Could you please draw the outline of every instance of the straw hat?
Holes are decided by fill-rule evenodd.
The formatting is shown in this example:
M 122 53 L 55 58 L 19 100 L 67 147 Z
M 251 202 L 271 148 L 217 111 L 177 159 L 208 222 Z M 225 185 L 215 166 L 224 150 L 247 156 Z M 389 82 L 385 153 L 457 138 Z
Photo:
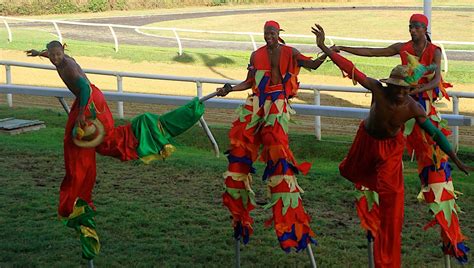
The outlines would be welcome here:
M 385 79 L 381 79 L 378 81 L 388 84 L 396 85 L 397 86 L 408 87 L 411 85 L 405 81 L 405 78 L 409 76 L 409 68 L 405 65 L 397 65 L 397 66 L 393 68 L 390 74 L 390 77 Z
M 80 133 L 79 137 L 73 137 L 73 143 L 78 146 L 84 148 L 93 148 L 99 145 L 103 140 L 105 136 L 105 130 L 103 124 L 97 119 L 88 121 L 88 125 L 83 128 L 78 127 L 77 129 L 78 133 Z

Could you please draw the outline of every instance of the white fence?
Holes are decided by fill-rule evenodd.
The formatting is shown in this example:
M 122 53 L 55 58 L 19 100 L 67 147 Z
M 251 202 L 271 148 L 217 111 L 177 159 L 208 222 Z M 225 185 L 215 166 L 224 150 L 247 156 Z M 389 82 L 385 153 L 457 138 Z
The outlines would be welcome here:
M 10 27 L 7 21 L 20 21 L 38 23 L 49 23 L 53 25 L 57 34 L 59 40 L 62 44 L 62 35 L 59 26 L 60 24 L 69 25 L 96 27 L 108 28 L 113 39 L 115 51 L 118 52 L 119 48 L 119 42 L 114 28 L 130 29 L 141 33 L 141 30 L 155 30 L 172 32 L 174 34 L 178 47 L 178 52 L 181 56 L 183 49 L 181 39 L 178 33 L 204 33 L 222 35 L 235 35 L 248 36 L 255 51 L 258 48 L 254 36 L 262 36 L 262 33 L 250 32 L 236 32 L 224 31 L 202 30 L 177 28 L 157 27 L 139 26 L 115 24 L 92 23 L 57 20 L 42 20 L 0 16 L 0 19 L 2 19 L 8 34 L 8 41 L 13 42 L 13 35 Z M 399 42 L 405 42 L 401 40 L 389 40 L 373 39 L 353 38 L 330 36 L 326 36 L 331 46 L 335 40 L 357 42 L 389 44 Z M 434 40 L 433 42 L 440 45 L 443 51 L 444 52 L 444 45 L 448 44 L 453 45 L 462 45 L 473 46 L 474 42 L 458 41 Z M 314 35 L 285 34 L 281 34 L 282 37 L 288 37 L 309 39 L 314 40 Z M 443 53 L 445 61 L 447 61 L 446 55 Z M 213 40 L 205 40 L 209 42 Z
M 123 92 L 123 77 L 135 78 L 189 82 L 196 83 L 196 96 L 202 96 L 202 85 L 205 83 L 222 85 L 226 83 L 235 84 L 241 82 L 237 80 L 218 79 L 197 77 L 173 76 L 169 75 L 149 74 L 88 69 L 84 69 L 84 73 L 113 76 L 117 77 L 117 93 L 109 92 L 105 93 L 109 100 L 118 100 L 118 116 L 123 119 L 123 101 L 178 105 L 184 104 L 190 97 L 167 96 L 148 94 L 135 94 Z M 308 90 L 314 92 L 314 105 L 297 104 L 293 105 L 300 114 L 315 116 L 315 136 L 319 141 L 321 138 L 321 123 L 320 116 L 354 118 L 366 118 L 369 109 L 342 107 L 321 106 L 320 92 L 341 92 L 368 93 L 367 90 L 361 87 L 350 87 L 323 85 L 300 84 L 300 90 Z M 38 87 L 13 85 L 11 74 L 11 66 L 40 69 L 55 70 L 55 67 L 51 65 L 35 64 L 11 61 L 0 61 L 0 65 L 4 65 L 6 72 L 6 84 L 0 86 L 0 93 L 7 93 L 7 101 L 10 108 L 13 104 L 12 93 L 60 97 L 73 96 L 63 89 L 42 88 Z M 453 100 L 453 115 L 447 114 L 443 116 L 449 123 L 453 130 L 455 148 L 458 148 L 459 140 L 459 131 L 458 126 L 462 125 L 466 126 L 470 126 L 474 125 L 474 120 L 470 117 L 459 115 L 459 100 L 462 98 L 474 98 L 474 93 L 450 91 L 449 93 Z M 241 104 L 242 100 L 213 99 L 206 102 L 208 107 L 213 108 L 234 108 Z

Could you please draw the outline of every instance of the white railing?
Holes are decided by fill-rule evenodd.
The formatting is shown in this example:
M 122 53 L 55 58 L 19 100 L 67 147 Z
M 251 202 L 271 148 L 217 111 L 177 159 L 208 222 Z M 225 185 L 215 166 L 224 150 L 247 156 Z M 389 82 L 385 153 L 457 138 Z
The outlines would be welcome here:
M 9 27 L 8 20 L 13 21 L 38 22 L 41 23 L 50 23 L 54 26 L 60 42 L 62 42 L 62 35 L 60 30 L 58 24 L 98 27 L 107 27 L 111 33 L 115 46 L 115 51 L 118 52 L 119 45 L 117 37 L 113 28 L 131 29 L 141 33 L 141 30 L 155 30 L 172 32 L 174 35 L 178 45 L 178 51 L 181 56 L 183 51 L 181 39 L 178 32 L 197 33 L 204 33 L 222 35 L 239 35 L 248 36 L 255 51 L 257 48 L 257 44 L 254 37 L 257 36 L 262 36 L 262 33 L 252 32 L 237 32 L 225 31 L 203 30 L 176 28 L 140 26 L 113 24 L 93 23 L 56 20 L 45 20 L 0 16 L 7 30 L 8 36 L 8 41 L 12 42 L 13 38 L 11 28 Z M 405 42 L 401 40 L 388 40 L 374 39 L 354 38 L 331 36 L 326 36 L 331 45 L 334 44 L 334 40 L 355 42 L 376 43 L 380 43 L 389 44 L 399 42 Z M 442 45 L 464 45 L 473 46 L 474 42 L 460 41 L 435 40 L 434 43 Z M 309 39 L 313 40 L 315 35 L 287 34 L 281 34 L 282 37 L 288 37 Z M 305 45 L 303 44 L 293 44 L 296 45 Z M 214 40 L 205 40 L 209 42 Z
M 240 83 L 240 80 L 235 80 L 195 77 L 175 76 L 170 75 L 150 74 L 114 71 L 106 70 L 84 69 L 85 73 L 111 76 L 115 76 L 117 80 L 117 90 L 118 94 L 124 93 L 123 86 L 123 77 L 161 80 L 165 80 L 183 82 L 192 82 L 196 84 L 196 95 L 200 97 L 203 95 L 202 86 L 204 83 L 211 84 L 221 84 L 229 83 L 234 85 Z M 360 87 L 336 86 L 324 85 L 300 84 L 300 90 L 308 90 L 314 92 L 314 105 L 310 106 L 321 107 L 320 93 L 323 92 L 341 92 L 364 93 L 369 93 L 367 89 Z M 6 73 L 6 85 L 12 85 L 11 70 L 11 66 L 50 70 L 56 70 L 54 66 L 50 65 L 28 63 L 12 61 L 0 61 L 0 65 L 4 65 Z M 459 102 L 460 98 L 474 98 L 474 93 L 451 91 L 449 93 L 452 98 L 453 104 L 453 115 L 460 115 Z M 337 117 L 339 114 L 308 114 L 315 115 L 315 136 L 319 141 L 321 138 L 321 123 L 320 116 Z M 453 127 L 453 134 L 455 147 L 458 148 L 459 140 L 459 130 L 458 125 L 467 125 L 465 124 L 451 124 Z M 117 111 L 120 118 L 124 117 L 123 102 L 119 99 Z M 13 102 L 12 93 L 6 92 L 8 105 L 12 108 Z M 352 117 L 344 115 L 339 117 Z M 238 102 L 241 103 L 240 99 Z

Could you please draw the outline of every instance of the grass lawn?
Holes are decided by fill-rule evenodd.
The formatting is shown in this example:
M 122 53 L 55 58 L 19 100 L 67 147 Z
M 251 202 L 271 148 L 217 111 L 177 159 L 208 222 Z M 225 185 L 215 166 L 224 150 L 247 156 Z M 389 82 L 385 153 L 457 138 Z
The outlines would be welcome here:
M 304 11 L 269 13 L 217 16 L 213 17 L 166 21 L 154 23 L 146 26 L 203 30 L 238 32 L 247 32 L 262 33 L 264 22 L 271 19 L 279 22 L 281 27 L 285 30 L 281 35 L 290 34 L 308 35 L 312 36 L 310 27 L 317 23 L 321 24 L 325 29 L 326 35 L 349 38 L 358 38 L 388 40 L 409 40 L 408 21 L 411 15 L 417 11 L 409 10 L 361 10 L 349 12 L 346 10 L 342 11 L 328 10 L 324 11 L 319 10 L 315 11 Z M 432 34 L 433 40 L 474 42 L 474 35 L 465 35 L 465 28 L 473 25 L 471 11 L 441 11 L 435 10 L 432 14 Z M 179 32 L 181 37 L 216 40 L 241 41 L 250 41 L 248 35 L 225 35 Z M 286 37 L 286 43 L 299 43 L 314 44 L 314 37 L 304 38 Z M 365 43 L 350 41 L 334 41 L 339 45 L 357 45 L 382 46 L 392 44 Z M 174 37 L 173 33 L 169 31 L 143 30 L 145 32 L 156 34 L 163 36 Z M 474 49 L 474 45 L 446 45 L 446 49 Z M 263 42 L 263 35 L 254 37 L 256 41 Z M 466 25 L 466 27 L 453 27 L 453 25 Z
M 65 41 L 68 45 L 66 53 L 74 57 L 83 56 L 98 58 L 106 58 L 118 60 L 126 60 L 133 63 L 148 62 L 153 62 L 169 64 L 201 66 L 206 68 L 213 69 L 220 68 L 234 70 L 242 70 L 248 63 L 250 55 L 250 51 L 242 51 L 215 49 L 202 49 L 184 48 L 185 53 L 179 57 L 176 48 L 170 48 L 130 45 L 121 44 L 118 53 L 114 52 L 112 43 L 105 43 L 81 41 L 65 39 Z M 17 29 L 13 31 L 13 42 L 9 43 L 5 40 L 0 42 L 0 53 L 2 53 L 2 49 L 11 50 L 24 51 L 33 48 L 40 50 L 45 47 L 46 43 L 55 39 L 54 36 L 46 32 L 21 29 Z M 369 76 L 379 78 L 387 77 L 392 67 L 400 63 L 399 58 L 373 58 L 350 56 L 348 58 L 353 61 L 357 66 L 360 69 Z M 449 61 L 449 71 L 445 78 L 452 83 L 470 84 L 474 84 L 474 77 L 473 72 L 474 66 L 474 62 L 464 61 Z M 341 76 L 340 70 L 336 68 L 333 64 L 324 64 L 317 71 L 317 75 L 339 77 Z M 0 36 L 6 36 L 6 31 L 0 28 Z M 186 75 L 193 75 L 191 69 Z M 216 70 L 215 75 L 220 76 L 220 73 Z M 302 74 L 309 73 L 303 69 Z M 164 74 L 166 70 L 158 72 Z M 316 52 L 311 56 L 316 57 Z M 99 66 L 93 69 L 101 69 Z M 127 67 L 122 65 L 122 69 Z M 148 72 L 157 72 L 151 70 Z M 49 63 L 46 59 L 45 63 Z
M 223 183 L 221 175 L 226 169 L 226 157 L 214 158 L 207 140 L 197 126 L 176 139 L 178 151 L 168 160 L 147 165 L 131 162 L 123 163 L 114 159 L 98 156 L 97 163 L 98 173 L 94 196 L 98 214 L 96 218 L 102 245 L 102 252 L 94 261 L 98 267 L 200 266 L 231 267 L 234 251 L 229 215 L 221 202 Z M 65 227 L 57 220 L 56 209 L 60 182 L 64 174 L 62 152 L 62 140 L 66 116 L 62 111 L 30 108 L 8 108 L 0 105 L 0 118 L 10 117 L 44 120 L 48 128 L 15 136 L 0 135 L 0 232 L 2 240 L 0 247 L 0 266 L 72 267 L 86 264 L 81 258 L 78 238 L 72 230 Z M 291 143 L 297 159 L 312 162 L 314 166 L 308 176 L 300 176 L 299 183 L 305 191 L 303 197 L 306 208 L 313 219 L 312 226 L 316 233 L 319 246 L 313 248 L 320 267 L 363 267 L 366 263 L 366 241 L 355 212 L 352 185 L 338 175 L 337 167 L 350 146 L 351 137 L 328 138 L 318 143 L 312 136 L 290 133 Z M 415 164 L 405 160 L 406 214 L 403 236 L 403 259 L 405 267 L 442 267 L 442 254 L 439 248 L 439 232 L 436 228 L 425 231 L 421 229 L 431 218 L 427 206 L 416 201 L 419 186 Z M 286 254 L 280 250 L 273 231 L 263 228 L 263 221 L 270 217 L 270 212 L 260 208 L 254 209 L 255 233 L 248 246 L 241 248 L 242 266 L 272 267 L 279 266 L 301 267 L 309 264 L 306 254 Z M 465 193 L 457 202 L 465 212 L 460 218 L 465 235 L 473 237 L 474 226 L 474 187 L 473 176 L 465 177 L 455 170 L 453 176 L 457 190 Z M 264 170 L 263 165 L 259 164 L 253 187 L 259 199 L 265 198 L 265 185 L 259 178 Z M 226 127 L 211 126 L 222 151 L 228 146 Z M 470 165 L 474 165 L 474 148 L 463 147 L 458 155 Z

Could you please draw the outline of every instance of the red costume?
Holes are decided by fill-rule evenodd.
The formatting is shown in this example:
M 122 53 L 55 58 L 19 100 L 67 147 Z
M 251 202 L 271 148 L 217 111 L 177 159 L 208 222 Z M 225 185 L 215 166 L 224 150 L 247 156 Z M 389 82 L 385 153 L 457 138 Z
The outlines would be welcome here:
M 271 195 L 271 203 L 265 207 L 273 209 L 273 217 L 265 223 L 270 226 L 273 222 L 282 249 L 289 252 L 293 246 L 298 251 L 306 248 L 309 242 L 313 242 L 314 234 L 309 226 L 310 218 L 304 210 L 300 195 L 302 191 L 297 182 L 295 175 L 301 172 L 306 175 L 310 168 L 310 163 L 297 164 L 288 142 L 288 125 L 290 118 L 290 114 L 294 113 L 288 103 L 288 99 L 296 95 L 298 87 L 297 75 L 299 71 L 298 60 L 304 60 L 309 59 L 303 55 L 293 56 L 293 48 L 282 45 L 280 55 L 280 71 L 282 79 L 282 84 L 270 85 L 271 77 L 271 67 L 266 46 L 259 48 L 254 54 L 254 65 L 248 67 L 254 74 L 252 90 L 253 94 L 247 98 L 246 102 L 240 109 L 238 119 L 234 121 L 229 134 L 230 142 L 230 149 L 227 153 L 229 162 L 228 169 L 224 174 L 226 189 L 223 195 L 223 201 L 232 214 L 235 234 L 236 239 L 243 236 L 243 242 L 247 243 L 252 232 L 252 225 L 253 221 L 249 212 L 255 208 L 254 193 L 251 188 L 252 175 L 255 171 L 252 165 L 259 155 L 259 147 L 264 145 L 259 159 L 267 164 L 263 177 L 264 180 L 268 179 L 268 184 Z
M 460 263 L 466 263 L 468 249 L 463 242 L 466 238 L 462 235 L 457 215 L 459 208 L 455 202 L 456 196 L 452 182 L 451 173 L 451 167 L 448 162 L 448 158 L 439 148 L 427 133 L 412 121 L 406 123 L 407 147 L 409 153 L 415 152 L 418 165 L 418 171 L 422 186 L 418 199 L 429 204 L 435 219 L 426 225 L 425 229 L 439 224 L 441 228 L 441 236 L 444 252 L 457 258 Z M 361 193 L 356 203 L 357 211 L 363 228 L 369 231 L 369 236 L 376 233 L 381 223 L 378 219 L 379 211 L 377 193 L 364 188 L 358 187 Z M 419 102 L 425 110 L 433 125 L 437 126 L 447 137 L 451 132 L 447 127 L 446 121 L 442 120 L 433 103 L 443 97 L 450 100 L 445 88 L 453 87 L 441 79 L 439 85 L 433 89 L 418 94 L 412 97 Z M 433 64 L 436 50 L 441 48 L 429 42 L 418 60 L 421 65 L 428 66 Z M 403 65 L 410 65 L 409 57 L 416 55 L 413 45 L 413 41 L 408 41 L 402 45 L 399 54 Z M 428 26 L 428 20 L 423 14 L 413 14 L 410 19 L 410 23 L 417 22 Z M 427 84 L 434 76 L 434 71 L 427 71 L 417 84 Z
M 374 256 L 376 267 L 400 267 L 401 263 L 401 237 L 404 209 L 404 188 L 402 162 L 402 156 L 405 145 L 405 141 L 401 130 L 396 137 L 382 140 L 374 138 L 367 133 L 363 122 L 362 121 L 351 148 L 345 159 L 340 164 L 339 168 L 341 175 L 359 186 L 364 186 L 378 194 L 379 204 L 378 208 L 376 208 L 378 217 L 373 214 L 369 214 L 372 218 L 367 221 L 363 221 L 363 224 L 378 223 L 374 226 L 367 226 L 375 238 L 374 245 Z
M 358 214 L 362 214 L 361 221 L 363 227 L 371 231 L 371 235 L 375 237 L 374 248 L 374 259 L 376 267 L 401 267 L 401 238 L 404 210 L 404 189 L 402 159 L 405 143 L 402 130 L 394 138 L 377 139 L 369 135 L 365 129 L 364 122 L 362 122 L 347 157 L 342 161 L 339 167 L 341 175 L 355 184 L 358 189 L 365 190 L 357 205 Z M 358 82 L 364 81 L 367 77 L 355 67 L 353 63 L 336 53 L 330 53 L 330 59 L 352 79 Z
M 84 108 L 85 118 L 99 121 L 103 128 L 104 137 L 98 146 L 90 148 L 79 147 L 74 142 L 77 137 L 76 121 L 80 110 L 80 98 L 76 98 L 69 115 L 65 131 L 64 144 L 64 156 L 66 173 L 60 188 L 60 199 L 58 211 L 67 226 L 74 228 L 80 233 L 84 258 L 91 259 L 98 254 L 100 247 L 99 239 L 95 229 L 95 208 L 92 201 L 92 191 L 96 178 L 96 153 L 117 158 L 123 161 L 139 159 L 146 163 L 156 159 L 162 159 L 168 156 L 174 151 L 174 147 L 170 144 L 170 139 L 180 134 L 194 125 L 204 113 L 204 105 L 196 98 L 186 105 L 160 116 L 148 113 L 142 114 L 134 118 L 131 123 L 124 126 L 114 127 L 114 120 L 101 91 L 93 85 L 87 82 L 86 90 L 90 93 L 87 104 Z
M 107 155 L 115 157 L 125 161 L 134 159 L 138 159 L 136 148 L 138 143 L 129 124 L 125 126 L 114 127 L 114 121 L 112 115 L 101 91 L 93 85 L 91 85 L 91 96 L 88 103 L 94 103 L 97 118 L 104 126 L 106 134 L 103 142 L 97 148 L 83 148 L 76 146 L 73 142 L 73 129 L 76 123 L 76 119 L 79 112 L 79 103 L 78 99 L 75 100 L 71 109 L 65 131 L 64 144 L 64 155 L 66 174 L 60 188 L 60 202 L 58 210 L 60 216 L 64 217 L 68 217 L 72 211 L 77 198 L 81 198 L 94 208 L 92 200 L 92 190 L 94 186 L 96 177 L 96 151 L 103 155 Z M 86 118 L 91 116 L 90 104 L 85 112 Z

